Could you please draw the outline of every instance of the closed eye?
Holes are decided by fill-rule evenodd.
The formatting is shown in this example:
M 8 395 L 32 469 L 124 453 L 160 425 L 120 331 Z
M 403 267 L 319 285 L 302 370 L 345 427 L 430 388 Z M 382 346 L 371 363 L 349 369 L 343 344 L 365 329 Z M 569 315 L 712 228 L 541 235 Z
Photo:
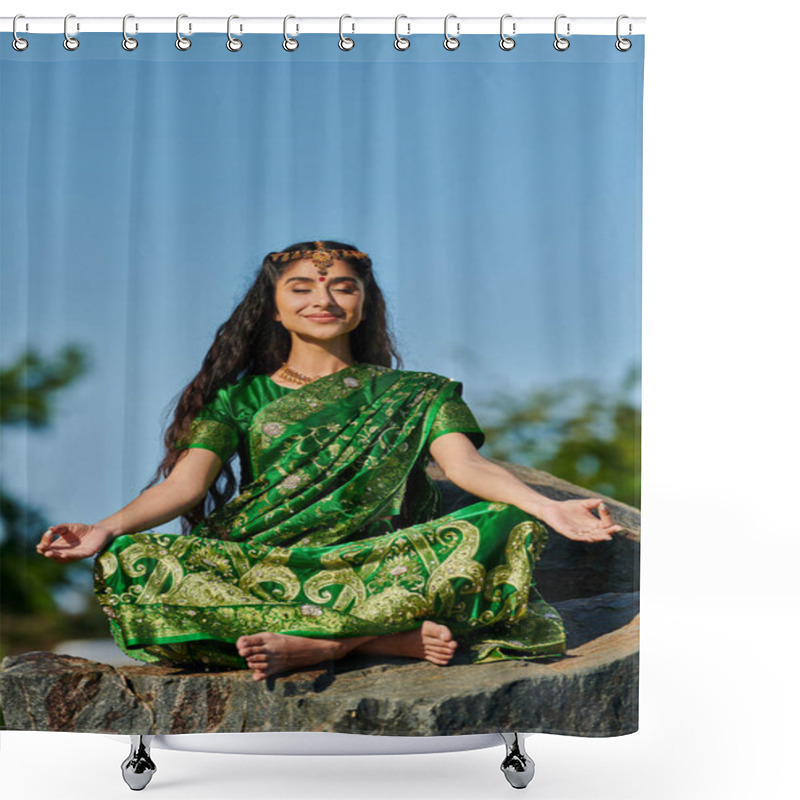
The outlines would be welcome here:
M 348 289 L 333 289 L 336 291 L 348 294 L 354 294 L 356 290 Z M 293 289 L 291 293 L 308 293 L 312 290 L 304 289 Z

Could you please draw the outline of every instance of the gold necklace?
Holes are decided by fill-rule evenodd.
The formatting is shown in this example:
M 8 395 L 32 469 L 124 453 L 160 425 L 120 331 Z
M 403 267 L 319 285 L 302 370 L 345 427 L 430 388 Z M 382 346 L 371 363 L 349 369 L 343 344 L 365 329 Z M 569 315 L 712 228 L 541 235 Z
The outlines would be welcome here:
M 284 362 L 278 372 L 279 376 L 283 377 L 287 381 L 300 384 L 305 385 L 323 376 L 308 376 L 294 370 L 287 365 L 287 362 Z M 354 362 L 355 364 L 359 362 Z
M 284 361 L 278 373 L 278 374 L 286 380 L 290 382 L 297 383 L 303 385 L 308 384 L 320 376 L 311 377 L 295 371 L 288 366 Z

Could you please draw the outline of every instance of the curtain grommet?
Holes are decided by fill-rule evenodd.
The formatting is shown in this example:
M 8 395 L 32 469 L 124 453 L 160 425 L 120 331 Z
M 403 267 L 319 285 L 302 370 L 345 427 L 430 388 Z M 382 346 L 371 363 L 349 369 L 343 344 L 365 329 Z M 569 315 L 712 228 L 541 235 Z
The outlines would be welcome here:
M 460 32 L 460 22 L 457 22 L 456 29 L 456 36 L 450 36 L 447 29 L 449 18 L 457 18 L 457 14 L 447 14 L 444 20 L 444 37 L 443 46 L 449 51 L 455 51 L 460 45 L 460 40 L 457 38 Z
M 510 36 L 505 35 L 504 30 L 504 22 L 506 18 L 512 17 L 512 14 L 504 14 L 500 19 L 500 36 L 499 47 L 505 51 L 511 51 L 516 45 L 516 41 L 513 37 L 516 33 L 516 28 L 515 21 L 512 25 L 512 35 Z
M 558 21 L 563 18 L 566 19 L 568 15 L 560 14 L 555 17 L 554 26 L 554 36 L 555 34 L 554 48 L 561 52 L 565 51 L 569 48 L 570 44 L 568 39 L 559 35 L 558 30 Z M 570 36 L 570 24 L 568 21 L 567 26 L 567 36 Z
M 75 37 L 68 36 L 68 20 L 77 16 L 71 13 L 65 16 L 64 21 L 64 38 L 63 47 L 69 51 L 74 51 L 79 47 L 80 41 Z M 79 23 L 75 29 L 79 32 Z
M 123 38 L 121 44 L 122 48 L 129 52 L 135 50 L 138 46 L 138 40 L 133 37 L 129 37 L 126 30 L 127 20 L 130 18 L 136 18 L 131 14 L 127 14 L 123 17 L 122 26 L 122 32 Z
M 227 23 L 227 38 L 226 47 L 231 52 L 237 52 L 243 48 L 243 40 L 232 36 L 231 31 L 231 21 L 234 19 L 239 19 L 238 15 L 229 15 Z
M 339 40 L 338 45 L 341 50 L 345 51 L 349 51 L 353 49 L 355 45 L 355 41 L 351 38 L 343 36 L 343 22 L 346 17 L 352 19 L 351 15 L 347 14 L 342 14 L 339 20 Z M 354 32 L 355 28 L 353 23 L 352 28 Z
M 295 15 L 287 15 L 284 17 L 283 32 L 284 40 L 282 44 L 284 50 L 288 52 L 293 52 L 299 48 L 299 39 L 290 37 L 287 32 L 287 23 L 289 19 L 296 19 Z
M 183 18 L 188 18 L 188 14 L 179 14 L 176 20 L 176 40 L 175 44 L 176 48 L 182 51 L 186 51 L 190 48 L 192 43 L 190 39 L 181 35 L 180 30 L 180 20 Z M 190 27 L 190 32 L 191 30 L 191 24 Z
M 395 21 L 395 36 L 394 47 L 399 51 L 405 51 L 410 47 L 411 43 L 410 39 L 405 37 L 400 37 L 398 29 L 399 21 L 402 17 L 407 19 L 407 15 L 401 14 L 396 16 Z M 406 23 L 408 28 L 407 35 L 410 35 L 410 23 Z
M 12 45 L 15 50 L 19 52 L 26 50 L 29 44 L 28 40 L 18 36 L 16 28 L 18 19 L 26 17 L 20 13 L 14 16 L 12 24 L 12 35 L 13 33 Z

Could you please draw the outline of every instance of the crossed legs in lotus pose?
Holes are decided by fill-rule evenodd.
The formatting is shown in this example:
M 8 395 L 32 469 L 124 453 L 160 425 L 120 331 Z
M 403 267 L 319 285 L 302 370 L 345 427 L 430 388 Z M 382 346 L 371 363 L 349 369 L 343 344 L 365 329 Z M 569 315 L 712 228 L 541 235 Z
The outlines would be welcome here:
M 352 651 L 371 654 L 404 656 L 428 660 L 437 665 L 446 665 L 454 654 L 457 644 L 447 626 L 426 619 L 420 628 L 409 631 L 386 635 L 330 639 L 322 639 L 266 632 L 239 637 L 236 643 L 239 654 L 246 659 L 255 680 L 262 680 L 271 675 L 287 670 L 315 664 L 325 660 L 335 660 Z

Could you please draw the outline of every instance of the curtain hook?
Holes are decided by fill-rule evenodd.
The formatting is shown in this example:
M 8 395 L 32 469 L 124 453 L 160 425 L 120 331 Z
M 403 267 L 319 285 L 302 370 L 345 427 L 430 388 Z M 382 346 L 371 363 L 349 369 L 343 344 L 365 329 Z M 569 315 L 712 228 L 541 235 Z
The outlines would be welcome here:
M 624 52 L 628 51 L 632 46 L 632 42 L 626 38 L 621 38 L 620 33 L 620 21 L 623 19 L 629 19 L 628 15 L 621 15 L 617 18 L 616 25 L 616 35 L 617 39 L 615 46 L 619 51 Z M 628 22 L 628 34 L 631 35 L 632 31 L 632 25 Z
M 567 19 L 567 15 L 563 14 L 560 14 L 555 17 L 554 30 L 555 37 L 554 46 L 558 51 L 564 51 L 568 49 L 570 45 L 570 43 L 568 39 L 559 36 L 558 29 L 558 21 L 563 18 Z M 567 35 L 570 35 L 570 24 L 568 21 L 567 26 Z
M 138 46 L 138 39 L 128 36 L 126 32 L 126 23 L 129 18 L 136 18 L 131 14 L 127 14 L 123 17 L 122 28 L 123 39 L 121 45 L 126 51 L 134 51 Z
M 503 14 L 500 20 L 500 40 L 499 45 L 501 49 L 508 51 L 514 48 L 516 44 L 515 39 L 511 37 L 516 34 L 516 27 L 515 23 L 512 23 L 512 36 L 506 36 L 504 33 L 504 22 L 506 18 L 512 17 L 512 14 Z
M 292 15 L 286 15 L 284 19 L 283 29 L 284 41 L 282 44 L 283 48 L 288 51 L 295 51 L 299 46 L 299 39 L 288 36 L 287 31 L 287 21 L 290 19 L 297 19 Z
M 353 19 L 349 14 L 342 14 L 339 20 L 339 37 L 340 35 L 339 45 L 340 49 L 349 51 L 352 50 L 355 44 L 354 40 L 343 35 L 343 19 L 348 18 Z M 353 22 L 352 27 L 353 32 L 355 30 L 355 26 Z
M 13 17 L 12 28 L 13 37 L 12 44 L 13 48 L 18 51 L 24 51 L 28 46 L 29 42 L 25 39 L 18 36 L 16 30 L 17 20 L 26 17 L 22 14 L 18 14 Z
M 65 16 L 64 23 L 64 40 L 63 44 L 64 48 L 70 51 L 76 50 L 79 46 L 79 41 L 77 38 L 69 36 L 68 31 L 68 22 L 69 18 L 73 18 L 77 15 L 69 13 Z M 79 32 L 79 23 L 75 28 Z
M 176 19 L 176 40 L 175 44 L 176 48 L 182 51 L 188 50 L 191 46 L 192 43 L 190 39 L 181 35 L 180 30 L 180 20 L 183 18 L 188 18 L 188 14 L 179 14 Z M 191 24 L 189 28 L 191 32 Z
M 396 49 L 402 51 L 408 49 L 411 43 L 409 38 L 401 37 L 398 31 L 399 18 L 407 18 L 407 15 L 401 14 L 396 16 L 395 21 L 395 40 L 394 45 Z M 408 32 L 409 36 L 411 32 L 410 27 L 410 23 L 407 23 Z
M 460 42 L 457 37 L 460 32 L 460 22 L 457 22 L 457 32 L 455 37 L 449 36 L 447 28 L 449 19 L 453 17 L 457 18 L 457 14 L 449 14 L 445 17 L 444 24 L 444 34 L 445 38 L 443 44 L 444 48 L 450 51 L 456 50 L 460 46 Z
M 243 46 L 243 41 L 240 39 L 232 36 L 231 31 L 231 21 L 234 19 L 239 19 L 239 15 L 229 15 L 227 23 L 227 36 L 228 40 L 226 44 L 227 49 L 232 52 L 238 52 Z

